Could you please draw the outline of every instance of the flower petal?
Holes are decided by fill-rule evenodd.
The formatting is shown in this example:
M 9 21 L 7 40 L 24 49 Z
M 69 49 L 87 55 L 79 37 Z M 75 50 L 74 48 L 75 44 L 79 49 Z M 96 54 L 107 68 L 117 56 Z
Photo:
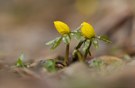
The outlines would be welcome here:
M 93 27 L 91 26 L 93 25 L 88 24 L 90 23 L 84 22 L 80 25 L 82 26 L 81 29 L 82 35 L 87 38 L 91 38 L 95 36 L 95 32 Z
M 70 28 L 69 27 L 66 23 L 59 21 L 54 21 L 54 25 L 57 30 L 61 35 L 68 34 L 70 32 Z

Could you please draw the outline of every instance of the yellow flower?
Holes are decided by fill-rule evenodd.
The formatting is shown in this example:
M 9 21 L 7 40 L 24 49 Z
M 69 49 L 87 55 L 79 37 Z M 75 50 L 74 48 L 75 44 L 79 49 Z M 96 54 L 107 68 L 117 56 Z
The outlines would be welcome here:
M 70 33 L 70 29 L 68 25 L 63 22 L 59 21 L 54 21 L 54 25 L 58 32 L 62 35 Z
M 90 23 L 84 22 L 80 25 L 82 26 L 81 29 L 82 35 L 86 38 L 91 38 L 95 36 L 95 32 L 93 27 L 91 26 L 93 25 L 88 24 Z

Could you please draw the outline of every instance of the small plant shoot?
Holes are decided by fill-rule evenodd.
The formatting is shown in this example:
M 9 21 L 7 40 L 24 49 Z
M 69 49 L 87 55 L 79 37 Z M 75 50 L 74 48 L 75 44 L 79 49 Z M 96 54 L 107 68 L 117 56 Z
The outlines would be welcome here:
M 51 49 L 53 49 L 57 48 L 60 44 L 62 40 L 64 42 L 66 46 L 65 57 L 63 63 L 65 66 L 69 65 L 69 52 L 70 44 L 72 37 L 77 40 L 79 41 L 77 45 L 75 46 L 72 56 L 73 58 L 72 59 L 77 57 L 79 61 L 84 62 L 88 55 L 92 56 L 91 55 L 91 53 L 90 49 L 92 45 L 96 48 L 100 47 L 99 46 L 99 40 L 103 41 L 107 43 L 111 43 L 111 42 L 108 38 L 107 36 L 103 35 L 100 36 L 96 35 L 95 31 L 93 27 L 93 26 L 86 22 L 83 22 L 78 28 L 73 31 L 71 31 L 69 27 L 66 23 L 60 21 L 56 21 L 55 20 L 54 25 L 56 29 L 60 35 L 61 36 L 54 39 L 55 40 L 50 41 L 47 43 L 45 44 L 51 46 Z
M 24 55 L 22 53 L 18 58 L 17 63 L 16 61 L 16 66 L 19 67 L 27 67 L 27 65 L 23 62 L 24 58 Z

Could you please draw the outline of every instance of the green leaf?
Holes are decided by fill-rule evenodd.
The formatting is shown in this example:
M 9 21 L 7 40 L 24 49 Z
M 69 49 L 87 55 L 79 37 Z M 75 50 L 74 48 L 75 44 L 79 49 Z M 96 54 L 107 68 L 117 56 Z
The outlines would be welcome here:
M 107 36 L 103 35 L 101 36 L 97 36 L 97 38 L 107 43 L 112 43 Z
M 47 44 L 46 42 L 46 45 L 50 45 L 51 47 L 51 49 L 55 49 L 58 45 L 59 47 L 60 42 L 61 44 L 62 37 L 59 37 L 55 39 L 51 41 L 50 40 Z
M 68 35 L 64 35 L 66 36 L 62 36 L 64 37 L 62 38 L 64 43 L 69 44 L 71 40 L 70 36 Z
M 93 44 L 96 49 L 99 48 L 99 44 L 97 39 L 93 38 L 92 41 Z
M 73 37 L 77 40 L 80 40 L 82 37 L 81 31 L 80 30 L 81 26 L 80 26 L 77 28 L 72 32 L 71 33 Z
M 91 45 L 91 40 L 86 40 L 86 43 L 85 41 L 84 45 L 82 49 L 85 55 L 87 56 L 89 54 L 91 57 L 91 53 L 89 49 L 90 49 Z
M 95 59 L 91 61 L 90 66 L 90 67 L 94 67 L 99 68 L 103 65 L 103 61 L 102 61 L 98 59 Z
M 88 49 L 90 42 L 90 40 L 88 40 L 84 42 L 84 45 L 82 49 L 84 53 L 85 51 L 86 53 L 87 48 Z
M 61 36 L 60 38 L 56 39 L 52 47 L 50 48 L 54 49 L 60 45 L 62 38 Z
M 50 45 L 54 44 L 55 40 L 56 39 L 52 40 L 46 43 L 46 45 Z
M 73 37 L 77 40 L 79 40 L 83 37 L 82 36 L 81 32 L 77 31 L 76 32 L 72 32 Z
M 26 66 L 23 62 L 24 57 L 22 53 L 18 58 L 17 63 L 16 61 L 16 66 L 19 67 L 26 67 Z
M 57 70 L 55 66 L 56 64 L 54 60 L 46 60 L 45 64 L 44 62 L 44 67 L 50 72 L 55 72 Z

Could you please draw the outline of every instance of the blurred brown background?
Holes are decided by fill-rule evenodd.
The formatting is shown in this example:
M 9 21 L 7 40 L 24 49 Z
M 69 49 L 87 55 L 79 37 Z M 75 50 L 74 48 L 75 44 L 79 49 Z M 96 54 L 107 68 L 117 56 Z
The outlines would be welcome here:
M 33 59 L 44 58 L 54 54 L 61 54 L 62 56 L 63 50 L 60 49 L 64 47 L 63 45 L 59 47 L 54 51 L 49 50 L 49 47 L 45 45 L 46 42 L 54 38 L 59 35 L 55 29 L 53 25 L 53 21 L 58 20 L 66 22 L 70 27 L 72 30 L 79 26 L 83 21 L 86 21 L 90 23 L 94 26 L 96 33 L 100 35 L 104 34 L 108 35 L 113 43 L 110 45 L 105 45 L 107 44 L 101 42 L 100 49 L 96 50 L 93 51 L 93 55 L 111 54 L 112 55 L 121 56 L 125 54 L 128 54 L 133 56 L 135 52 L 135 22 L 134 13 L 135 9 L 134 0 L 0 0 L 0 59 L 7 61 L 14 62 L 21 53 L 23 52 L 27 60 L 28 59 Z M 77 41 L 74 41 L 71 43 L 76 44 Z M 71 50 L 74 49 L 72 45 Z

